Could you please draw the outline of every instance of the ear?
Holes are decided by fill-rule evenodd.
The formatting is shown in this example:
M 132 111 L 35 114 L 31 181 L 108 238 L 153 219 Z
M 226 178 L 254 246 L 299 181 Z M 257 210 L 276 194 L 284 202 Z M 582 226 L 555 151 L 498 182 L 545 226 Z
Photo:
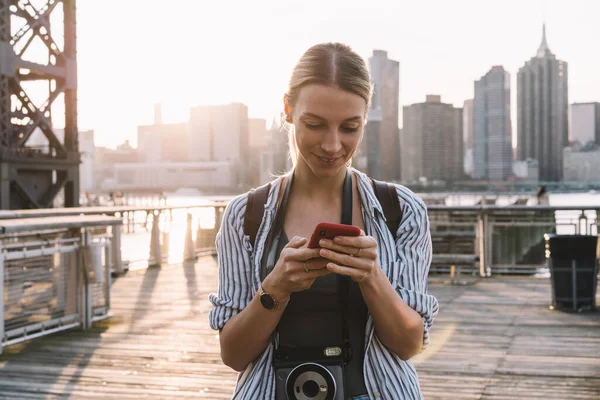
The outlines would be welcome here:
M 291 107 L 288 100 L 288 95 L 284 93 L 283 100 L 284 105 L 285 121 L 288 123 L 292 124 L 293 122 L 291 115 L 292 112 Z

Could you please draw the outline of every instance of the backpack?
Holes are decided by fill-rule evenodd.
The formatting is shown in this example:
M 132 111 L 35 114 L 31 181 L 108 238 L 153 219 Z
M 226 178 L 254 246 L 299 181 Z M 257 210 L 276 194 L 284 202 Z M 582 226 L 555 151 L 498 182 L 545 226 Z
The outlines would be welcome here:
M 402 212 L 395 186 L 386 182 L 378 181 L 371 178 L 375 194 L 382 207 L 386 220 L 386 224 L 390 232 L 396 241 L 396 233 L 402 218 Z M 257 233 L 264 214 L 264 210 L 271 184 L 272 183 L 268 183 L 249 192 L 244 220 L 244 234 L 249 236 L 250 242 L 254 248 Z

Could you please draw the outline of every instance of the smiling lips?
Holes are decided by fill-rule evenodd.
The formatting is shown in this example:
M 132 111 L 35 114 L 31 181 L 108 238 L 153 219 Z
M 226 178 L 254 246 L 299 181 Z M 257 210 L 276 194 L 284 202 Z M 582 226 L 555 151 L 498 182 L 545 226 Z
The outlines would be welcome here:
M 327 158 L 316 155 L 318 156 L 316 157 L 324 163 L 328 164 L 332 164 L 340 158 Z

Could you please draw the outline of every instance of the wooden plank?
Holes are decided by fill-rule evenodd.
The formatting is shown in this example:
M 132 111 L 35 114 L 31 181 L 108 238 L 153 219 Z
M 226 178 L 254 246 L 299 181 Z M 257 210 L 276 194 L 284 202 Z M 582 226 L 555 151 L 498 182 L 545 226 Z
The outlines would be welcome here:
M 91 330 L 65 332 L 7 348 L 0 357 L 0 398 L 38 399 L 70 397 L 102 399 L 179 398 L 229 399 L 235 384 L 237 374 L 222 364 L 219 353 L 218 334 L 208 327 L 208 294 L 216 289 L 217 271 L 213 257 L 203 257 L 196 263 L 130 272 L 115 281 L 112 290 L 112 318 L 95 324 Z M 431 331 L 432 342 L 428 349 L 413 359 L 425 398 L 443 400 L 470 399 L 600 399 L 600 313 L 572 314 L 549 310 L 550 284 L 549 279 L 495 277 L 488 279 L 476 278 L 461 286 L 444 284 L 444 279 L 431 279 L 430 290 L 440 301 L 440 313 Z

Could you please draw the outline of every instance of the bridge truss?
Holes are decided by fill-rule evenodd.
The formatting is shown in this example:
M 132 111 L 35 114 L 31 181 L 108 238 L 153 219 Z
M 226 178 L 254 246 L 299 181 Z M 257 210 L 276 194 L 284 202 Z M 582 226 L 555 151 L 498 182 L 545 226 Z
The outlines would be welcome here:
M 72 207 L 79 205 L 79 171 L 80 155 L 78 149 L 77 105 L 76 20 L 76 0 L 0 0 L 0 209 L 49 208 L 58 205 Z M 56 119 L 65 125 L 61 133 L 53 125 L 53 110 Z

